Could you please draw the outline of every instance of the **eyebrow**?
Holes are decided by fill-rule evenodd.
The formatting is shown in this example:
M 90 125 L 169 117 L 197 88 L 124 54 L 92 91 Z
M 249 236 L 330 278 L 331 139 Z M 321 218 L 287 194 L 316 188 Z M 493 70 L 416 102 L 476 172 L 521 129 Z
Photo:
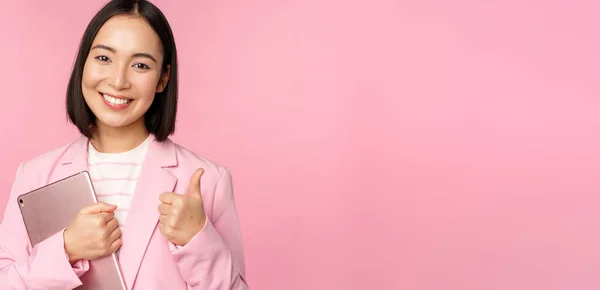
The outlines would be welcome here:
M 116 53 L 116 50 L 113 48 L 105 45 L 99 44 L 92 47 L 92 50 L 97 49 L 102 49 L 107 50 L 113 53 Z M 148 58 L 155 62 L 157 62 L 155 58 L 150 54 L 148 53 L 135 53 L 131 56 L 136 57 L 143 57 Z

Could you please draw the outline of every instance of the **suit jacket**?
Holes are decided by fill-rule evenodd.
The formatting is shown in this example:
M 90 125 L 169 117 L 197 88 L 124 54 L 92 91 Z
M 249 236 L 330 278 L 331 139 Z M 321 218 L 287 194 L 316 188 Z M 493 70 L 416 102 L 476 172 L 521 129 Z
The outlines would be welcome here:
M 126 229 L 122 234 L 123 243 L 119 255 L 121 270 L 128 289 L 152 290 L 205 289 L 248 289 L 245 277 L 245 261 L 241 232 L 234 200 L 231 175 L 228 169 L 205 158 L 200 157 L 170 140 L 160 143 L 151 138 L 146 159 L 143 164 L 126 223 Z M 71 265 L 65 256 L 63 232 L 58 233 L 32 248 L 16 201 L 19 195 L 87 169 L 87 159 L 88 139 L 82 136 L 73 142 L 24 162 L 18 167 L 0 230 L 0 289 L 72 289 L 82 284 L 79 278 L 89 267 L 89 261 L 79 261 Z M 199 167 L 205 168 L 201 189 L 207 220 L 205 228 L 183 247 L 176 246 L 163 237 L 157 226 L 159 218 L 158 208 L 160 192 L 186 193 L 192 173 Z

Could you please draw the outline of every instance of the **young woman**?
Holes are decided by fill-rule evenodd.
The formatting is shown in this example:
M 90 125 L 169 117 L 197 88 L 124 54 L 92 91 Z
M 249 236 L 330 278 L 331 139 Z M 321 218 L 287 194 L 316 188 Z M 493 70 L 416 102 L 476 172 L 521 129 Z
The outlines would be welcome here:
M 89 261 L 117 252 L 123 276 L 128 289 L 246 289 L 244 252 L 232 187 L 232 177 L 227 168 L 196 155 L 168 138 L 174 131 L 177 105 L 177 58 L 175 42 L 169 24 L 160 10 L 148 1 L 114 0 L 105 5 L 91 21 L 84 34 L 67 90 L 66 105 L 70 120 L 83 135 L 74 141 L 23 163 L 18 168 L 0 230 L 0 289 L 72 289 L 82 284 L 79 278 L 89 269 Z M 35 246 L 31 247 L 16 201 L 16 196 L 84 170 L 89 171 L 100 202 L 82 210 L 68 227 Z

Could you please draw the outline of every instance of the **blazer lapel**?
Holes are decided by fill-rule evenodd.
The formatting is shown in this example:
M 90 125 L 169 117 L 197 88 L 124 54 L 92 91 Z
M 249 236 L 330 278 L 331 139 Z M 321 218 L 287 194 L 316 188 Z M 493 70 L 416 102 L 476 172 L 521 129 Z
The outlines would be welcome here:
M 162 143 L 152 140 L 149 145 L 148 151 L 140 173 L 129 210 L 124 230 L 122 234 L 123 245 L 120 250 L 119 257 L 121 268 L 125 282 L 129 289 L 133 287 L 141 262 L 149 242 L 154 232 L 159 220 L 158 206 L 160 204 L 159 195 L 163 192 L 172 192 L 177 182 L 177 178 L 164 169 L 166 167 L 177 166 L 177 161 L 174 143 L 169 139 Z
M 120 250 L 119 259 L 124 280 L 129 289 L 133 287 L 142 259 L 159 220 L 158 206 L 160 202 L 159 195 L 163 192 L 173 192 L 178 179 L 164 168 L 177 166 L 177 157 L 174 143 L 169 139 L 161 143 L 151 139 L 145 160 L 142 165 L 140 174 L 125 224 L 125 228 L 122 234 L 123 245 Z M 50 183 L 88 169 L 87 155 L 89 139 L 82 136 L 69 145 L 46 182 Z

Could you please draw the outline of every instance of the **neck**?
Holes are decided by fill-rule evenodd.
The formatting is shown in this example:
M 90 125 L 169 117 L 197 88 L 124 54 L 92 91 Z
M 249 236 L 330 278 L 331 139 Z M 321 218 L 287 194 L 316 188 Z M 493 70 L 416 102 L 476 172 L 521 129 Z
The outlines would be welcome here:
M 100 123 L 100 122 L 95 126 L 90 140 L 95 149 L 99 152 L 106 153 L 116 153 L 125 152 L 134 149 L 147 139 L 149 133 L 146 128 L 143 119 L 141 119 L 127 126 L 115 128 L 116 127 L 110 127 Z

